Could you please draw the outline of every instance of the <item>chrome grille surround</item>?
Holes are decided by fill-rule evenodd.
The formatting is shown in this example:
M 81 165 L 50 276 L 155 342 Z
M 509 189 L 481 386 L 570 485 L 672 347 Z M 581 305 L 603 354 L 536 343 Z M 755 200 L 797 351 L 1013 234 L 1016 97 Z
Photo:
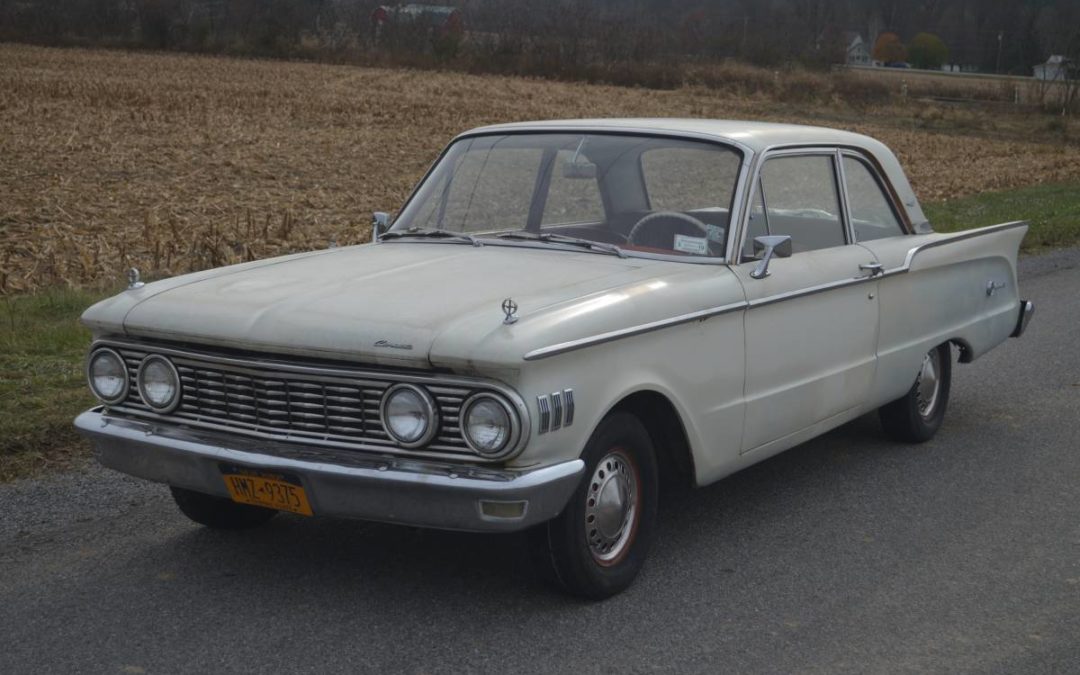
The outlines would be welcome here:
M 106 340 L 93 343 L 90 353 L 104 347 L 119 353 L 128 369 L 130 382 L 125 400 L 107 407 L 109 414 L 302 444 L 408 456 L 490 462 L 507 460 L 520 452 L 528 437 L 529 416 L 522 398 L 510 388 L 496 381 L 437 374 L 400 373 L 343 365 L 308 365 L 271 356 L 231 356 L 151 343 Z M 459 414 L 464 400 L 478 393 L 489 393 L 505 400 L 516 413 L 523 430 L 517 444 L 496 458 L 481 457 L 468 446 L 459 429 Z M 380 404 L 385 391 L 400 382 L 421 386 L 432 395 L 438 408 L 439 428 L 433 440 L 423 448 L 408 449 L 397 444 L 386 432 L 380 420 Z M 143 360 L 152 355 L 167 356 L 180 374 L 182 393 L 179 406 L 168 414 L 157 413 L 141 400 L 134 379 Z

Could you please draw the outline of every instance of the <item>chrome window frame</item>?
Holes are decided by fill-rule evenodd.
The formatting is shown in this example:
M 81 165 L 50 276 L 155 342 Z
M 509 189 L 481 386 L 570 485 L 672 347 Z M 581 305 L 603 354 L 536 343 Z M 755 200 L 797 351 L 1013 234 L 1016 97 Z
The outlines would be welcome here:
M 906 215 L 906 211 L 900 208 L 895 197 L 895 192 L 877 164 L 869 155 L 861 151 L 850 148 L 838 148 L 839 157 L 838 165 L 843 181 L 842 183 L 850 222 L 850 204 L 848 195 L 847 178 L 846 171 L 843 166 L 843 160 L 847 157 L 862 162 L 878 185 L 900 228 L 902 234 L 894 236 L 905 236 L 913 233 L 913 229 Z M 855 235 L 853 221 L 851 227 L 852 243 L 859 243 Z
M 832 158 L 834 179 L 836 183 L 837 197 L 840 211 L 841 225 L 844 233 L 845 245 L 854 244 L 848 215 L 840 165 L 840 148 L 834 145 L 796 145 L 771 147 L 760 153 L 755 159 L 749 185 L 752 185 L 761 179 L 761 169 L 769 159 L 788 156 L 828 156 Z M 751 208 L 752 190 L 743 190 L 744 202 L 741 209 L 741 217 L 737 233 L 738 245 L 735 251 L 741 251 L 749 228 L 749 216 Z M 733 266 L 744 264 L 739 257 L 729 263 Z

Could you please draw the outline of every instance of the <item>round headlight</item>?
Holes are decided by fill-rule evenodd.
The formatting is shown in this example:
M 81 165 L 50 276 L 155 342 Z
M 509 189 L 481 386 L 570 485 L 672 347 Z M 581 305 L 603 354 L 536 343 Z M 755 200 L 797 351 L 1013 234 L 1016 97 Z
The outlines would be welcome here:
M 92 353 L 88 361 L 87 371 L 90 388 L 94 395 L 107 404 L 113 404 L 122 401 L 127 395 L 129 383 L 129 377 L 126 365 L 118 353 L 110 349 L 99 349 Z
M 438 427 L 438 418 L 435 403 L 430 394 L 422 388 L 412 385 L 401 384 L 391 387 L 384 395 L 381 405 L 381 420 L 388 434 L 399 444 L 405 447 L 414 448 L 428 443 L 436 434 Z
M 477 453 L 487 457 L 497 456 L 507 449 L 518 434 L 517 419 L 508 404 L 497 398 L 480 393 L 467 401 L 463 407 L 461 432 L 468 445 Z
M 144 402 L 155 411 L 161 413 L 170 412 L 179 403 L 180 395 L 180 387 L 179 376 L 176 369 L 170 361 L 164 357 L 156 355 L 151 355 L 143 360 L 140 366 L 137 377 L 138 390 Z

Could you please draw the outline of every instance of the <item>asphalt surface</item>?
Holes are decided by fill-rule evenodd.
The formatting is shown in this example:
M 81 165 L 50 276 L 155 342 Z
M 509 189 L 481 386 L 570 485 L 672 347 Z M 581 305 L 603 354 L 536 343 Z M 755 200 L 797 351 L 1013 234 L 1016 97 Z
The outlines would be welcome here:
M 533 578 L 521 537 L 456 534 L 337 520 L 281 516 L 257 531 L 228 534 L 201 529 L 177 513 L 165 488 L 99 469 L 0 486 L 0 673 L 65 672 L 175 673 L 334 671 L 483 672 L 926 672 L 1080 673 L 1080 250 L 1024 260 L 1021 293 L 1038 304 L 1029 332 L 968 366 L 956 366 L 946 425 L 932 442 L 916 447 L 887 442 L 872 415 L 715 484 L 666 502 L 653 555 L 633 588 L 610 601 L 589 604 L 549 592 Z

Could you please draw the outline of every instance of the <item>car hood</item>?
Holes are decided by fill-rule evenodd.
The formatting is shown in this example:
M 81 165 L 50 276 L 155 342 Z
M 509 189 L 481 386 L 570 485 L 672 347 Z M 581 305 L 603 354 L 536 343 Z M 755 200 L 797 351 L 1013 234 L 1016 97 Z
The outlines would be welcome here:
M 390 242 L 383 244 L 357 246 L 235 266 L 166 280 L 128 291 L 87 311 L 83 320 L 99 334 L 115 334 L 388 365 L 461 367 L 481 360 L 514 361 L 530 349 L 567 336 L 565 330 L 554 336 L 549 328 L 561 318 L 580 317 L 613 303 L 602 300 L 612 288 L 638 288 L 661 272 L 695 267 L 676 263 L 601 255 L 594 253 L 492 245 L 481 247 L 448 243 Z M 520 324 L 505 325 L 502 301 L 511 297 L 519 308 Z M 676 309 L 661 301 L 658 311 L 670 313 Z M 636 310 L 626 320 L 648 319 Z M 585 331 L 593 321 L 578 321 Z

